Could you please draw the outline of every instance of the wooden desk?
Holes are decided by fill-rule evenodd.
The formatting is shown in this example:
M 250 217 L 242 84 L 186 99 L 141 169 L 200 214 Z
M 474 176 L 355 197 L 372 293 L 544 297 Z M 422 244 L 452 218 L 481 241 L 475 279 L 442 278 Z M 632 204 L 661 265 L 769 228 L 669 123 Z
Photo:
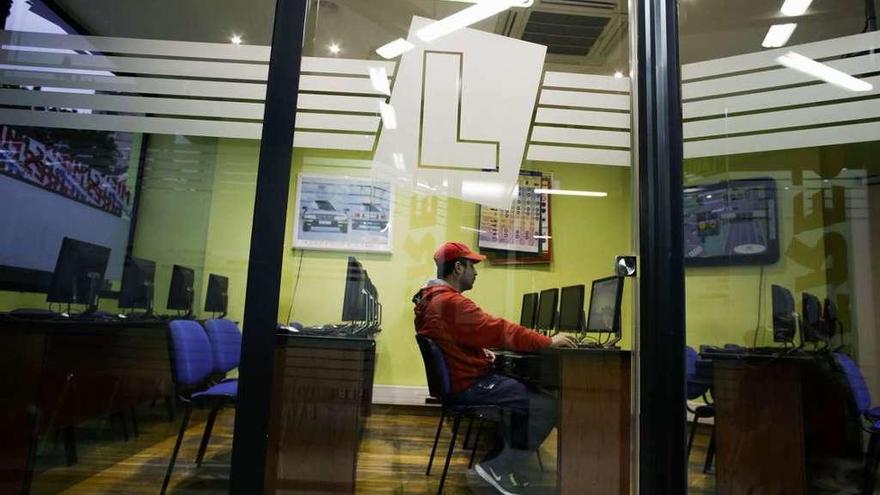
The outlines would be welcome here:
M 167 322 L 111 320 L 93 321 L 69 319 L 63 320 L 30 320 L 0 315 L 0 438 L 0 493 L 28 493 L 37 436 L 46 432 L 61 429 L 105 414 L 122 411 L 149 400 L 169 396 L 172 392 L 167 335 Z
M 540 365 L 527 365 L 526 377 L 512 372 L 516 378 L 540 387 L 558 391 L 559 403 L 558 446 L 558 477 L 560 494 L 630 494 L 631 397 L 630 390 L 630 351 L 597 349 L 560 349 L 550 348 L 534 354 L 507 353 L 515 358 L 540 359 Z
M 269 447 L 267 455 L 265 484 L 267 493 L 354 493 L 358 450 L 364 418 L 369 413 L 375 357 L 375 341 L 370 338 L 355 338 L 300 336 L 286 333 L 278 336 L 274 359 L 273 390 L 269 422 Z
M 851 456 L 853 447 L 847 435 L 846 401 L 822 357 L 798 356 L 735 355 L 706 352 L 702 356 L 712 360 L 714 376 L 712 394 L 715 401 L 716 466 L 716 485 L 718 494 L 774 493 L 797 494 L 808 492 L 811 474 L 831 458 Z

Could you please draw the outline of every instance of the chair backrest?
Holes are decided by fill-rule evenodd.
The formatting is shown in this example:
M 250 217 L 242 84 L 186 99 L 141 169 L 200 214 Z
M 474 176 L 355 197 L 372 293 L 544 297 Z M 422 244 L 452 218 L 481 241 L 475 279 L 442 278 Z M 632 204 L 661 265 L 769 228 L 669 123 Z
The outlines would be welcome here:
M 211 319 L 206 321 L 204 325 L 206 333 L 210 342 L 214 366 L 213 371 L 217 373 L 225 373 L 239 366 L 241 350 L 241 333 L 235 322 L 227 319 Z
M 214 370 L 214 366 L 210 343 L 204 330 L 198 322 L 191 320 L 174 320 L 169 323 L 170 348 L 172 364 L 172 376 L 178 388 L 189 388 L 197 386 L 206 380 Z
M 446 400 L 451 391 L 451 386 L 449 376 L 448 368 L 442 351 L 435 341 L 422 335 L 417 334 L 416 338 L 424 363 L 429 390 L 431 396 L 442 401 Z
M 708 390 L 709 386 L 706 380 L 698 382 L 696 381 L 699 376 L 700 368 L 697 363 L 700 359 L 698 352 L 690 346 L 686 346 L 686 391 L 687 399 L 695 399 L 700 397 Z
M 859 414 L 862 414 L 871 407 L 871 399 L 869 390 L 864 378 L 857 364 L 846 354 L 839 352 L 833 353 L 834 360 L 843 372 L 852 395 L 853 402 Z

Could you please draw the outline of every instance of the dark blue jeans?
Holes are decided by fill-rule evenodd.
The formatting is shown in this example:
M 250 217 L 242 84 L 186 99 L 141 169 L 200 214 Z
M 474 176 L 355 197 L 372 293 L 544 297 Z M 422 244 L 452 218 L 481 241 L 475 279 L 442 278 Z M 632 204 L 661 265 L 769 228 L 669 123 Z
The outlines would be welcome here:
M 528 388 L 525 384 L 513 378 L 496 373 L 490 373 L 480 378 L 469 388 L 453 397 L 453 403 L 467 405 L 489 405 L 501 407 L 501 429 L 506 445 L 515 449 L 532 451 L 537 449 L 552 430 L 557 420 L 557 402 L 554 397 Z

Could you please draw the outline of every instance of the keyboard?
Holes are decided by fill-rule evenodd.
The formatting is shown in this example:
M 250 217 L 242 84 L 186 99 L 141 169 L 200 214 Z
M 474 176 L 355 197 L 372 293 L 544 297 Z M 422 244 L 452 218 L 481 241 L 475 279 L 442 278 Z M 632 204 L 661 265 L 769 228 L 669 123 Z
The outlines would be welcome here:
M 603 349 L 606 347 L 598 342 L 586 341 L 581 341 L 577 343 L 577 348 L 594 349 Z

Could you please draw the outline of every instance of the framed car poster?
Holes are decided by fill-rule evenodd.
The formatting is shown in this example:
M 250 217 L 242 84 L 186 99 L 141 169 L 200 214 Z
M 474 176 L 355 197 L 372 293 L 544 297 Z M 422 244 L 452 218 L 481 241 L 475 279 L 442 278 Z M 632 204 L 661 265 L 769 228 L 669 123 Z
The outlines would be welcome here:
M 352 251 L 391 252 L 393 191 L 391 183 L 367 177 L 300 175 L 298 176 L 293 245 L 297 248 Z

